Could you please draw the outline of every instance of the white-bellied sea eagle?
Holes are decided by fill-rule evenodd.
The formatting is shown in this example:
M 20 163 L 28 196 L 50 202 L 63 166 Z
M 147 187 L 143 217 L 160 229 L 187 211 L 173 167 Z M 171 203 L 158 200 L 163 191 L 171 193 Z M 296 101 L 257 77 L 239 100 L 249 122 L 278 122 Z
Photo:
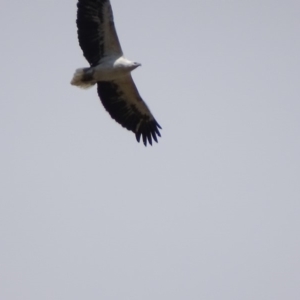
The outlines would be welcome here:
M 119 124 L 135 133 L 137 140 L 139 143 L 141 136 L 146 147 L 148 141 L 152 146 L 152 139 L 157 142 L 157 136 L 160 136 L 159 128 L 161 128 L 140 95 L 131 76 L 130 72 L 141 65 L 137 62 L 133 62 L 125 58 L 122 51 L 114 25 L 113 15 L 110 2 L 109 0 L 79 0 L 77 5 L 78 9 L 77 14 L 77 19 L 78 37 L 79 43 L 85 57 L 91 66 L 87 68 L 77 69 L 70 84 L 83 88 L 88 88 L 96 84 L 98 88 L 98 94 L 105 108 L 113 119 L 115 119 Z

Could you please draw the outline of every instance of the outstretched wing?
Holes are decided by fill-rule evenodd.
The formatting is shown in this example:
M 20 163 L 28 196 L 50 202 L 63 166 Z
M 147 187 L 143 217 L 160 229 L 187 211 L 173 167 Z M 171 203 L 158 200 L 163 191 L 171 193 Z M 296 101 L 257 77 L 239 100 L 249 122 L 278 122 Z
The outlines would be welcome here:
M 142 135 L 144 145 L 147 146 L 147 140 L 152 146 L 152 139 L 157 142 L 157 136 L 160 136 L 159 128 L 161 128 L 140 96 L 131 76 L 130 74 L 117 80 L 104 82 L 98 82 L 98 94 L 105 108 L 111 116 L 115 120 L 124 127 L 134 132 L 137 140 L 139 142 Z
M 120 56 L 123 54 L 114 25 L 113 15 L 110 2 L 109 0 L 79 0 L 77 6 L 78 6 L 77 17 L 78 37 L 80 46 L 82 49 L 85 57 L 92 67 L 93 66 L 97 65 L 104 56 L 117 54 L 115 55 Z

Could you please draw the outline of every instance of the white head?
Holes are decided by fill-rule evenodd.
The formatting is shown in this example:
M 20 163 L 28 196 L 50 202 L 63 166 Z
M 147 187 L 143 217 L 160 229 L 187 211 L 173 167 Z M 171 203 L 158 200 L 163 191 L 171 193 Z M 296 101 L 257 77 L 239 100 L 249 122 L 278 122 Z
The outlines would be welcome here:
M 140 66 L 141 66 L 141 64 L 136 62 L 131 61 L 123 57 L 120 57 L 113 63 L 115 68 L 125 69 L 125 70 L 130 72 Z
M 137 62 L 132 62 L 131 66 L 131 70 L 133 70 L 140 66 L 141 66 L 141 64 Z

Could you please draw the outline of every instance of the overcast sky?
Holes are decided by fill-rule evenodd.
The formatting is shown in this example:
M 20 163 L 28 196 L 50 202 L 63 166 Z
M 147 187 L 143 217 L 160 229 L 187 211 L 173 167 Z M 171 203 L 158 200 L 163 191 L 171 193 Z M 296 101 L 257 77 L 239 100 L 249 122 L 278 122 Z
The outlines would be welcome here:
M 162 0 L 158 1 L 112 0 L 116 26 L 126 57 L 143 64 L 132 73 L 137 87 L 163 129 L 159 143 L 148 147 L 137 143 L 134 135 L 112 120 L 101 105 L 95 88 L 83 91 L 69 84 L 76 68 L 88 66 L 77 41 L 76 23 L 76 1 L 47 0 L 39 1 L 0 0 L 1 71 L 0 108 L 0 300 L 147 300 L 299 300 L 300 290 L 300 17 L 300 0 L 218 0 Z

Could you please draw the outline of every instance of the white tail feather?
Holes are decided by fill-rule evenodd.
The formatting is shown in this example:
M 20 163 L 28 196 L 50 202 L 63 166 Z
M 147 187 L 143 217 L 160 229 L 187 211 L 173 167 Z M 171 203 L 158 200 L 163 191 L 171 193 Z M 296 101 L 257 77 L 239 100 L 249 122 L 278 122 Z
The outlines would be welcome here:
M 71 81 L 71 85 L 77 86 L 81 88 L 86 89 L 91 87 L 96 83 L 92 78 L 90 81 L 86 79 L 89 77 L 85 76 L 86 74 L 87 76 L 86 71 L 90 68 L 82 68 L 76 70 L 74 75 Z M 84 78 L 85 77 L 87 78 Z

